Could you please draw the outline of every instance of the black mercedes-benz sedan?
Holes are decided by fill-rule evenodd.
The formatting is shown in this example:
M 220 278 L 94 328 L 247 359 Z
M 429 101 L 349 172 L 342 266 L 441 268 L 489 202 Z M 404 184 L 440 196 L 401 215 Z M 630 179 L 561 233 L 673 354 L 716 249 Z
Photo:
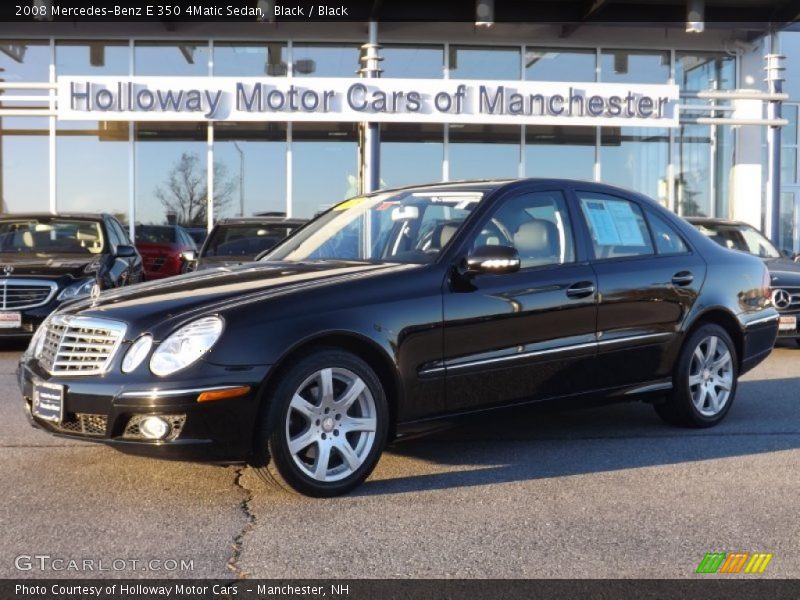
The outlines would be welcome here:
M 702 217 L 691 217 L 686 219 L 695 226 L 698 230 L 723 247 L 748 253 L 761 258 L 770 272 L 771 288 L 771 297 L 773 304 L 780 314 L 779 327 L 779 338 L 793 339 L 800 346 L 800 330 L 798 320 L 800 316 L 800 264 L 782 253 L 758 230 L 747 223 L 735 221 Z
M 113 216 L 106 214 L 34 214 L 10 214 L 0 217 L 0 338 L 30 336 L 44 319 L 63 302 L 89 295 L 95 283 L 102 289 L 118 287 L 142 280 L 142 259 L 130 242 L 126 232 Z
M 722 248 L 684 221 L 643 196 L 603 184 L 543 179 L 449 183 L 389 190 L 349 199 L 331 208 L 275 247 L 261 262 L 204 271 L 112 291 L 62 307 L 39 330 L 20 362 L 19 383 L 31 423 L 54 434 L 101 441 L 127 452 L 165 458 L 250 463 L 263 474 L 307 495 L 330 496 L 351 490 L 368 476 L 387 443 L 402 432 L 420 431 L 434 421 L 457 414 L 546 400 L 622 401 L 647 398 L 667 423 L 702 428 L 718 424 L 731 409 L 739 376 L 766 358 L 775 343 L 779 315 L 771 304 L 767 269 L 759 258 Z

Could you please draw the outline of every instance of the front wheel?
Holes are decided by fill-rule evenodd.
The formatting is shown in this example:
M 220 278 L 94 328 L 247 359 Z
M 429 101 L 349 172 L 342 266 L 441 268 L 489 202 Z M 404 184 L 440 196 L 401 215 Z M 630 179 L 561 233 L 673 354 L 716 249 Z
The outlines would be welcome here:
M 735 347 L 729 334 L 720 326 L 708 323 L 701 326 L 693 332 L 685 342 L 674 369 L 673 388 L 665 403 L 655 405 L 656 412 L 667 422 L 673 425 L 697 428 L 711 427 L 722 421 L 730 409 L 734 399 L 738 380 L 738 359 Z
M 364 481 L 375 467 L 385 444 L 388 426 L 388 407 L 383 385 L 371 367 L 355 355 L 337 350 L 320 350 L 303 358 L 281 377 L 269 402 L 270 406 L 258 444 L 265 442 L 269 462 L 259 473 L 282 486 L 309 496 L 328 497 L 346 493 Z

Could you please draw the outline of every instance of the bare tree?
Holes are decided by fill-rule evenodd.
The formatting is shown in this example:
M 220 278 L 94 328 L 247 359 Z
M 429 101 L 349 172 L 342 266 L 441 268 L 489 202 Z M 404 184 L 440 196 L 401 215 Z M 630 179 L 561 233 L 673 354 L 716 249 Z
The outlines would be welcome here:
M 177 224 L 189 227 L 205 226 L 207 221 L 207 211 L 208 193 L 206 169 L 202 167 L 199 156 L 195 153 L 183 153 L 170 172 L 164 185 L 157 187 L 154 193 L 168 213 L 175 213 Z M 230 203 L 237 185 L 234 179 L 230 177 L 224 164 L 216 163 L 214 167 L 214 216 L 220 215 Z

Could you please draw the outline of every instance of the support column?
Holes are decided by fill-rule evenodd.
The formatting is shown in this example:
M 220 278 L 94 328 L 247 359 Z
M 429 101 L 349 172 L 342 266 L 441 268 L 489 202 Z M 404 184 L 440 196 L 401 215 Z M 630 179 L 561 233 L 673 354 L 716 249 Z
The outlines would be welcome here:
M 766 208 L 765 235 L 780 249 L 780 199 L 781 145 L 781 128 L 777 126 L 769 126 L 767 133 L 768 170 L 766 192 Z M 779 54 L 779 32 L 773 31 L 769 37 L 769 53 L 766 57 L 766 77 L 769 93 L 776 94 L 782 93 L 782 83 L 783 79 L 781 75 L 783 68 L 780 63 L 784 57 Z M 767 119 L 781 119 L 781 101 L 770 101 L 767 108 Z
M 361 193 L 368 193 L 377 190 L 380 186 L 380 131 L 378 123 L 369 122 L 364 124 L 363 148 L 360 154 L 363 162 L 360 170 L 362 174 Z M 379 67 L 379 63 L 382 59 L 379 54 L 380 47 L 377 42 L 378 34 L 378 25 L 376 21 L 369 21 L 368 26 L 368 43 L 362 46 L 363 50 L 361 76 L 368 78 L 379 78 L 382 71 Z

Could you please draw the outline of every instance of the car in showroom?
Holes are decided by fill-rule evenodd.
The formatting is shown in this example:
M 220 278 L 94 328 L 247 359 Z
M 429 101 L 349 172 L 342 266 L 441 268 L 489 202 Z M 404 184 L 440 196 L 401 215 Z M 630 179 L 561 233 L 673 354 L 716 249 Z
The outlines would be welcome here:
M 135 230 L 136 246 L 143 258 L 145 279 L 150 280 L 159 279 L 188 272 L 192 269 L 193 265 L 197 258 L 197 247 L 194 241 L 181 225 L 137 225 Z
M 236 265 L 254 260 L 260 255 L 273 248 L 278 243 L 307 222 L 303 219 L 289 219 L 280 217 L 256 216 L 221 219 L 216 223 L 200 250 L 195 269 L 200 270 L 216 267 Z
M 0 217 L 0 337 L 23 337 L 32 335 L 41 322 L 63 302 L 89 295 L 96 284 L 100 290 L 118 287 L 142 281 L 142 258 L 130 242 L 127 232 L 111 214 L 64 213 L 59 215 L 31 213 L 27 214 L 7 214 Z
M 748 253 L 760 257 L 766 265 L 770 273 L 771 287 L 771 297 L 773 304 L 780 314 L 779 329 L 779 338 L 791 339 L 800 346 L 800 329 L 798 329 L 798 317 L 800 317 L 800 265 L 786 253 L 780 251 L 759 231 L 755 227 L 743 222 L 702 217 L 690 217 L 686 219 L 705 235 L 723 247 Z
M 387 443 L 400 434 L 421 431 L 455 415 L 541 401 L 587 400 L 598 403 L 644 399 L 670 424 L 695 428 L 717 425 L 732 408 L 739 376 L 769 356 L 777 334 L 778 314 L 771 303 L 767 268 L 760 259 L 720 247 L 683 220 L 642 195 L 605 185 L 552 179 L 446 183 L 381 191 L 340 202 L 279 244 L 259 262 L 197 272 L 73 302 L 48 318 L 21 359 L 17 377 L 30 423 L 53 434 L 103 442 L 125 452 L 164 458 L 251 464 L 262 475 L 300 493 L 323 497 L 346 493 L 370 474 Z

